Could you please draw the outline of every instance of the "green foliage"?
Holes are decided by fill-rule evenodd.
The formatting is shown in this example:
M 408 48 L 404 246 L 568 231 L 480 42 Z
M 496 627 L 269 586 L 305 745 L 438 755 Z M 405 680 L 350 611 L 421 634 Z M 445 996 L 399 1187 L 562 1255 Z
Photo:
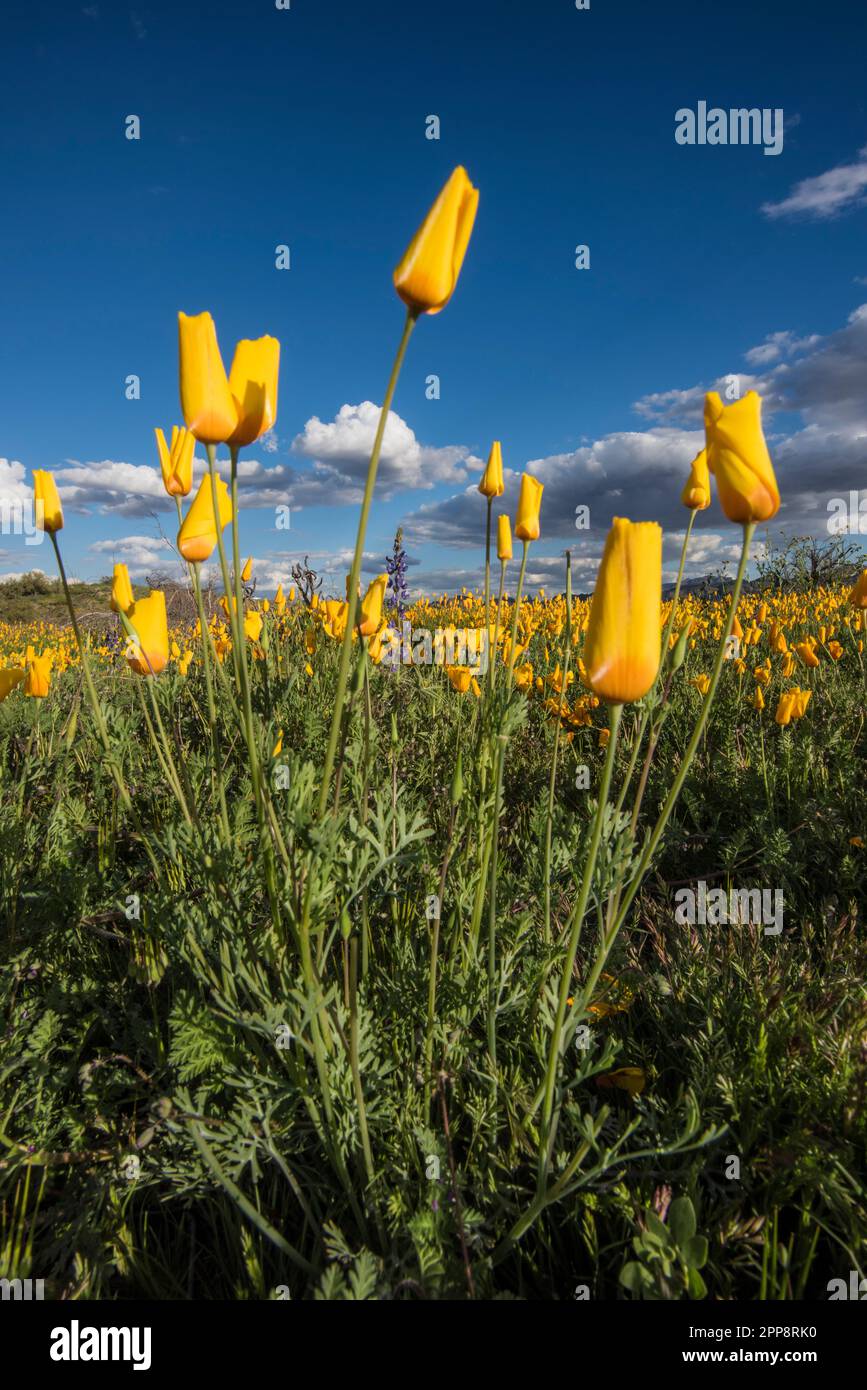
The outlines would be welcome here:
M 543 938 L 543 852 L 553 731 L 542 701 L 499 689 L 491 707 L 453 692 L 440 669 L 374 670 L 359 684 L 347 718 L 340 809 L 320 820 L 315 813 L 338 651 L 320 649 L 308 679 L 302 629 L 252 672 L 265 761 L 280 728 L 289 782 L 271 793 L 286 857 L 274 863 L 275 914 L 262 857 L 250 774 L 223 684 L 218 685 L 230 843 L 217 834 L 202 674 L 162 677 L 158 692 L 200 823 L 185 823 L 144 733 L 131 678 L 99 673 L 111 737 L 155 857 L 151 863 L 135 820 L 125 814 L 85 706 L 70 738 L 68 712 L 80 694 L 74 669 L 56 677 L 50 701 L 7 700 L 0 712 L 0 1251 L 9 1268 L 47 1279 L 51 1297 L 271 1298 L 284 1285 L 295 1299 L 568 1298 L 581 1280 L 600 1298 L 822 1298 L 828 1279 L 865 1263 L 865 887 L 864 815 L 863 678 L 854 659 L 830 667 L 804 719 L 784 730 L 750 708 L 751 683 L 728 667 L 684 792 L 594 997 L 624 1003 L 568 1022 L 557 1086 L 557 1123 L 546 1202 L 537 1205 L 538 1095 L 556 1003 L 563 940 L 587 850 L 602 760 L 597 726 L 562 742 L 552 824 L 551 940 Z M 771 885 L 785 892 L 785 929 L 778 939 L 750 926 L 688 929 L 674 923 L 673 891 L 702 877 L 717 885 Z M 576 990 L 591 969 L 611 887 L 636 864 L 646 825 L 632 836 L 627 807 L 608 811 L 575 969 Z M 701 653 L 689 651 L 675 677 L 645 795 L 645 813 L 655 817 L 696 717 Z M 488 903 L 479 830 L 495 804 L 485 719 L 507 736 L 492 971 L 487 957 Z M 611 1086 L 609 1072 L 641 1068 L 647 1083 L 638 1095 Z M 627 710 L 614 778 L 617 787 L 630 753 L 636 712 Z M 435 1005 L 429 1026 L 429 977 L 435 928 L 440 933 Z M 575 790 L 577 765 L 590 766 L 590 791 Z M 542 671 L 544 637 L 528 653 Z M 441 894 L 438 920 L 425 906 Z

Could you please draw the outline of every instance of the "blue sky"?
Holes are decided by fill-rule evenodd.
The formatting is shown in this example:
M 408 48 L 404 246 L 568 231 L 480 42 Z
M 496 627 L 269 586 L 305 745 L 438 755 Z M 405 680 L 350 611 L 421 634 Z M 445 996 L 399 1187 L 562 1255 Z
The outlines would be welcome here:
M 564 547 L 575 547 L 578 581 L 589 584 L 612 513 L 665 524 L 667 569 L 675 562 L 685 515 L 676 502 L 689 460 L 700 445 L 701 394 L 731 373 L 766 396 L 766 425 L 785 503 L 778 520 L 788 530 L 825 534 L 828 500 L 867 484 L 867 117 L 863 68 L 867 13 L 848 3 L 729 4 L 700 15 L 693 1 L 594 0 L 581 12 L 568 0 L 440 0 L 433 6 L 293 0 L 288 11 L 262 0 L 124 4 L 20 6 L 5 16 L 0 132 L 5 212 L 1 221 L 3 360 L 0 376 L 0 501 L 28 497 L 32 468 L 55 470 L 68 518 L 62 541 L 71 571 L 92 578 L 126 558 L 135 576 L 173 568 L 174 510 L 159 488 L 152 427 L 179 422 L 176 311 L 212 311 L 227 362 L 237 338 L 272 333 L 283 343 L 275 436 L 244 453 L 242 540 L 267 591 L 307 552 L 335 590 L 355 537 L 361 480 L 381 398 L 403 317 L 390 272 L 450 169 L 463 162 L 481 193 L 478 218 L 458 289 L 446 311 L 417 325 L 399 388 L 366 549 L 374 571 L 403 522 L 415 586 L 437 588 L 478 582 L 484 504 L 471 490 L 494 437 L 512 473 L 503 509 L 514 503 L 518 473 L 529 464 L 547 486 L 532 581 L 560 589 Z M 681 146 L 674 139 L 676 110 L 710 105 L 784 110 L 784 150 L 768 157 L 760 146 Z M 718 566 L 738 545 L 716 505 L 701 517 L 693 571 Z M 48 551 L 0 533 L 0 574 L 52 566 Z M 292 531 L 274 531 L 274 506 L 292 505 Z M 577 505 L 591 505 L 591 529 L 574 532 Z M 275 247 L 290 246 L 291 270 L 275 269 Z M 577 244 L 590 245 L 590 270 L 575 269 Z M 141 118 L 141 140 L 124 138 L 129 114 Z M 141 399 L 125 399 L 128 375 L 141 377 Z M 428 115 L 440 117 L 440 140 L 424 138 Z M 428 375 L 440 376 L 440 400 L 425 399 Z

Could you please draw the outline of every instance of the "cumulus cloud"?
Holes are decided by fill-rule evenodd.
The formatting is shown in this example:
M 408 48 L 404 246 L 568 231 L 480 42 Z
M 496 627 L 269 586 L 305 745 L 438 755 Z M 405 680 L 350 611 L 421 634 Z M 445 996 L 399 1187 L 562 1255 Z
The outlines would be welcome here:
M 867 482 L 867 304 L 854 309 L 844 326 L 826 336 L 776 332 L 744 355 L 763 373 L 734 372 L 739 394 L 755 388 L 764 397 L 764 419 L 784 502 L 770 532 L 826 534 L 830 501 Z M 702 422 L 705 391 L 716 388 L 725 397 L 732 378 L 724 378 L 644 396 L 633 408 L 650 423 L 645 430 L 615 432 L 571 452 L 528 461 L 525 468 L 546 485 L 542 505 L 542 543 L 570 540 L 576 571 L 597 562 L 600 546 L 575 527 L 577 506 L 589 506 L 592 536 L 603 536 L 614 515 L 660 520 L 666 533 L 666 566 L 675 565 L 684 515 L 679 499 L 688 464 L 704 441 Z M 457 549 L 478 547 L 484 524 L 484 500 L 472 485 L 443 501 L 418 507 L 403 523 L 410 544 L 436 544 Z M 700 574 L 736 557 L 739 538 L 724 519 L 717 500 L 699 517 L 686 573 Z M 496 508 L 515 516 L 520 475 L 511 471 L 505 475 L 506 489 Z M 775 432 L 774 414 L 801 416 L 799 429 Z
M 11 461 L 5 458 L 0 458 L 0 505 L 8 508 L 20 506 L 30 508 L 32 501 L 32 489 L 26 482 L 26 471 L 24 465 L 18 461 Z
M 186 573 L 186 568 L 181 562 L 175 549 L 167 538 L 143 535 L 132 535 L 113 539 L 101 540 L 89 545 L 89 553 L 102 559 L 107 574 L 115 563 L 124 562 L 127 566 L 132 577 L 141 578 L 149 573 L 178 571 L 178 577 Z
M 789 331 L 781 331 L 767 335 L 763 343 L 745 352 L 745 360 L 754 366 L 764 366 L 795 355 L 816 345 L 821 340 L 819 335 L 809 335 L 801 338 Z
M 805 179 L 796 184 L 787 197 L 778 203 L 769 202 L 762 205 L 761 211 L 769 218 L 800 216 L 821 220 L 831 219 L 867 200 L 867 145 L 859 151 L 854 162 L 837 166 L 819 175 Z
M 256 457 L 242 457 L 238 465 L 238 485 L 241 504 L 248 509 L 330 507 L 360 505 L 380 408 L 367 400 L 359 405 L 343 405 L 333 421 L 324 422 L 314 415 L 291 445 L 300 465 L 272 461 L 281 444 L 272 431 L 258 442 L 268 462 Z M 165 493 L 159 468 L 108 459 L 99 461 L 68 460 L 53 469 L 63 505 L 71 512 L 140 517 L 174 512 L 174 504 Z M 422 444 L 400 415 L 389 412 L 378 476 L 378 496 L 384 499 L 409 489 L 429 489 L 441 483 L 461 483 L 482 464 L 464 445 L 433 447 Z M 0 496 L 29 503 L 32 495 L 23 465 L 0 459 Z M 195 457 L 193 490 L 207 471 L 205 458 Z M 230 467 L 228 457 L 217 460 L 217 472 L 227 480 Z
M 577 547 L 586 533 L 576 526 L 578 507 L 589 507 L 591 529 L 607 528 L 613 515 L 628 515 L 633 519 L 659 519 L 659 500 L 668 499 L 664 507 L 672 523 L 683 519 L 678 500 L 689 463 L 701 447 L 704 438 L 700 430 L 680 430 L 665 426 L 641 431 L 617 432 L 571 452 L 528 461 L 524 468 L 545 485 L 542 505 L 543 531 L 546 538 L 570 538 Z M 485 515 L 485 501 L 474 484 L 443 502 L 424 505 L 411 514 L 404 523 L 407 538 L 412 544 L 431 543 L 470 548 L 477 546 Z M 504 474 L 505 494 L 495 502 L 495 510 L 516 514 L 521 474 L 507 469 Z
M 383 438 L 377 481 L 382 496 L 387 499 L 400 491 L 431 488 L 439 484 L 464 482 L 470 472 L 481 466 L 481 461 L 462 446 L 433 447 L 422 445 L 409 425 L 393 411 L 389 411 Z M 356 405 L 344 404 L 331 422 L 324 422 L 317 416 L 311 417 L 293 443 L 292 450 L 312 460 L 318 477 L 334 479 L 344 485 L 351 483 L 363 484 L 380 416 L 381 407 L 368 400 Z
M 740 533 L 694 532 L 690 547 L 690 562 L 687 575 L 703 575 L 736 566 L 740 553 Z M 460 568 L 423 568 L 409 583 L 410 592 L 415 597 L 446 592 L 454 593 L 463 589 L 482 594 L 484 587 L 484 566 L 479 565 Z M 592 593 L 605 539 L 605 532 L 595 528 L 570 545 L 573 592 L 577 595 Z M 543 589 L 550 594 L 566 592 L 566 546 L 555 555 L 539 555 L 531 548 L 525 578 L 525 591 L 531 594 Z M 664 532 L 663 549 L 663 584 L 673 583 L 676 579 L 685 530 Z M 507 575 L 506 592 L 512 597 L 517 581 L 517 568 L 513 565 Z

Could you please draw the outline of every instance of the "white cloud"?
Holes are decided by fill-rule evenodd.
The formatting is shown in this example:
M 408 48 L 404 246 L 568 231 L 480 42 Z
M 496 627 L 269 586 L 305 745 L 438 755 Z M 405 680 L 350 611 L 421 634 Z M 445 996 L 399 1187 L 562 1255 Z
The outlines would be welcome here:
M 389 411 L 383 438 L 377 481 L 381 496 L 388 498 L 397 492 L 412 489 L 427 489 L 442 483 L 460 483 L 466 480 L 469 471 L 484 465 L 463 446 L 430 447 L 420 443 L 411 427 L 395 412 Z M 311 417 L 293 443 L 293 450 L 312 460 L 318 473 L 339 481 L 364 484 L 381 411 L 380 407 L 368 400 L 357 405 L 343 404 L 332 422 L 324 422 L 317 416 Z
M 32 488 L 25 482 L 26 472 L 24 465 L 17 461 L 11 461 L 5 458 L 0 458 L 0 505 L 31 507 L 32 501 Z
M 753 388 L 763 394 L 765 427 L 782 495 L 782 506 L 772 530 L 827 535 L 828 502 L 867 482 L 867 303 L 855 309 L 841 328 L 827 335 L 797 336 L 790 332 L 770 334 L 764 344 L 774 350 L 763 375 L 736 373 L 741 394 Z M 651 394 L 637 402 L 634 409 L 653 423 L 645 431 L 618 431 L 568 453 L 528 462 L 525 468 L 545 484 L 541 512 L 542 545 L 570 538 L 577 567 L 598 557 L 599 545 L 588 537 L 604 536 L 613 515 L 657 520 L 665 527 L 667 568 L 671 538 L 682 532 L 684 512 L 679 499 L 689 462 L 703 443 L 702 415 L 705 391 L 714 387 L 724 393 L 726 377 L 713 382 Z M 483 543 L 485 502 L 472 484 L 444 501 L 419 507 L 404 521 L 410 544 L 433 543 L 456 549 L 479 548 Z M 701 573 L 734 556 L 738 542 L 714 498 L 711 509 L 698 517 L 687 573 Z M 495 503 L 495 510 L 516 514 L 519 474 L 507 472 L 505 495 Z M 793 431 L 774 433 L 774 412 L 799 415 L 802 425 Z M 583 504 L 590 508 L 591 533 L 575 531 L 575 507 Z
M 813 334 L 800 338 L 790 331 L 781 331 L 767 335 L 762 344 L 750 349 L 744 354 L 747 361 L 754 366 L 763 366 L 776 362 L 782 358 L 789 358 L 809 349 L 821 341 L 820 335 Z
M 141 515 L 166 508 L 169 502 L 164 490 L 159 470 L 147 466 L 109 460 L 83 463 L 72 461 L 53 470 L 63 505 L 73 511 L 86 513 L 94 509 L 126 515 Z
M 613 515 L 628 515 L 634 519 L 666 519 L 653 509 L 662 494 L 674 498 L 667 509 L 673 521 L 682 519 L 678 499 L 689 464 L 701 446 L 704 437 L 699 430 L 682 430 L 664 426 L 641 431 L 617 432 L 571 452 L 528 461 L 524 469 L 544 484 L 541 515 L 543 537 L 569 538 L 579 545 L 586 532 L 576 530 L 576 507 L 589 506 L 592 529 L 607 528 Z M 484 529 L 485 501 L 474 484 L 443 502 L 421 506 L 404 521 L 407 538 L 412 544 L 437 543 L 453 547 L 471 548 L 477 546 Z M 502 512 L 515 515 L 520 485 L 520 473 L 504 470 L 505 493 L 494 504 L 495 515 Z
M 268 509 L 287 505 L 296 510 L 318 506 L 336 507 L 360 504 L 380 409 L 369 401 L 356 406 L 343 405 L 332 423 L 313 416 L 293 443 L 292 450 L 306 460 L 300 468 L 283 463 L 265 463 L 254 457 L 242 457 L 238 465 L 238 485 L 241 503 L 246 508 Z M 63 504 L 72 512 L 142 517 L 174 511 L 174 503 L 165 493 L 159 468 L 113 460 L 91 461 L 68 460 L 53 470 Z M 421 444 L 410 427 L 394 411 L 389 413 L 378 477 L 377 495 L 383 499 L 408 489 L 427 489 L 442 483 L 460 483 L 483 464 L 462 445 L 434 447 Z M 30 503 L 31 489 L 24 484 L 24 465 L 0 459 L 0 495 Z M 273 456 L 280 448 L 278 437 L 271 431 L 259 441 L 266 456 Z M 197 456 L 194 463 L 193 491 L 207 471 L 207 460 Z M 228 481 L 230 465 L 227 458 L 217 459 L 217 472 Z
M 36 574 L 44 577 L 48 577 L 45 571 L 37 567 L 33 567 L 25 571 L 9 572 L 0 573 L 0 588 L 4 584 L 23 578 L 25 575 Z M 0 562 L 4 559 L 5 552 L 0 552 Z M 73 582 L 70 578 L 70 582 Z
M 107 574 L 115 563 L 125 563 L 132 577 L 138 578 L 150 573 L 177 570 L 179 577 L 187 572 L 169 541 L 161 537 L 134 535 L 113 539 L 101 540 L 89 545 L 89 552 L 104 559 Z
M 805 216 L 823 220 L 833 218 L 853 207 L 862 204 L 867 198 L 867 145 L 859 151 L 855 162 L 837 166 L 819 175 L 805 179 L 796 184 L 788 196 L 780 202 L 763 204 L 761 210 L 767 217 Z

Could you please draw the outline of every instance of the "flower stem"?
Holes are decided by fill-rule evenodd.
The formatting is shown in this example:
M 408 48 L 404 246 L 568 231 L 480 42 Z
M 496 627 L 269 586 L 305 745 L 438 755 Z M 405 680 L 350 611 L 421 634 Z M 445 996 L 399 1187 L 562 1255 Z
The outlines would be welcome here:
M 340 732 L 347 687 L 357 602 L 357 596 L 368 517 L 373 495 L 382 443 L 392 401 L 408 343 L 416 318 L 412 311 L 408 311 L 383 402 L 368 469 L 349 584 L 347 620 L 341 649 L 334 709 L 319 794 L 317 814 L 321 820 L 326 810 Z
M 552 852 L 553 814 L 561 727 L 559 710 L 556 724 L 549 782 L 548 804 L 546 818 L 544 857 L 544 939 L 547 944 L 551 938 L 551 887 L 550 883 Z M 568 700 L 568 680 L 572 647 L 571 636 L 572 595 L 571 580 L 571 550 L 566 550 L 566 638 L 561 693 Z
M 55 532 L 50 532 L 67 607 L 69 611 L 89 698 L 106 758 L 116 784 L 124 809 L 131 815 L 155 873 L 159 876 L 159 865 L 149 843 L 137 811 L 129 795 L 121 769 L 112 751 L 103 713 L 91 674 L 86 650 L 80 630 Z
M 220 760 L 219 738 L 209 651 L 209 636 L 203 601 L 199 566 L 197 563 L 194 567 L 196 573 L 195 590 L 199 621 L 211 737 L 212 759 L 212 780 L 218 795 L 224 843 L 228 845 L 231 841 L 231 834 Z
M 601 837 L 604 816 L 609 794 L 623 705 L 615 704 L 610 707 L 610 732 L 597 805 L 580 892 L 571 916 L 569 936 L 560 987 L 557 1013 L 551 1039 L 546 1074 L 543 1112 L 540 1130 L 539 1171 L 539 1191 L 544 1187 L 554 1136 L 552 1125 L 557 1069 L 560 1058 L 562 1033 L 579 939 L 592 884 Z
M 529 547 L 529 542 L 524 540 L 522 558 L 512 620 L 508 666 L 508 687 L 511 691 L 514 674 L 516 637 L 518 620 Z

